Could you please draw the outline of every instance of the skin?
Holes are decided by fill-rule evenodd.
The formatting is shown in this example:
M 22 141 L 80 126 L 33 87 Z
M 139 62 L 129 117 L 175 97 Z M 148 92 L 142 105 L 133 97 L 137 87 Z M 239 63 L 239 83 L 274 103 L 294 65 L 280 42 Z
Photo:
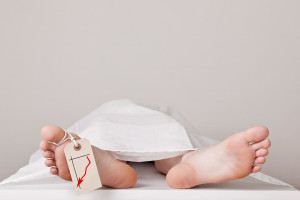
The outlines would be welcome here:
M 268 149 L 271 144 L 267 138 L 270 131 L 265 127 L 261 126 L 257 126 L 242 132 L 234 134 L 219 144 L 205 148 L 192 151 L 184 155 L 166 159 L 155 161 L 155 166 L 158 171 L 166 175 L 167 184 L 172 188 L 190 188 L 200 184 L 211 183 L 219 183 L 230 180 L 242 178 L 252 173 L 258 172 L 262 169 L 260 165 L 265 163 L 265 158 L 268 154 Z M 137 175 L 134 169 L 124 162 L 117 160 L 108 152 L 92 146 L 101 181 L 103 185 L 115 188 L 129 188 L 134 186 L 137 180 Z M 59 146 L 49 143 L 45 141 L 41 141 L 40 148 L 43 152 L 43 156 L 46 158 L 45 165 L 50 168 L 50 173 L 58 176 L 65 180 L 71 181 L 71 178 L 63 150 L 68 141 Z M 54 126 L 44 126 L 41 131 L 41 135 L 45 140 L 58 143 L 63 137 L 65 132 L 60 127 Z M 76 134 L 72 134 L 77 139 L 81 139 Z

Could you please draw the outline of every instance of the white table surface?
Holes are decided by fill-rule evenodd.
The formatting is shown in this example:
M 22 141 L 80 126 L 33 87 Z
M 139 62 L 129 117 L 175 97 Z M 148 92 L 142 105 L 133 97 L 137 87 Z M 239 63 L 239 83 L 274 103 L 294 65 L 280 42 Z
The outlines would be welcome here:
M 63 181 L 56 177 L 49 178 L 51 179 L 28 182 L 24 183 L 12 184 L 0 187 L 0 200 L 31 199 L 41 199 L 45 200 L 62 199 L 66 200 L 71 199 L 105 199 L 109 200 L 122 199 L 240 199 L 295 199 L 300 199 L 300 192 L 287 186 L 274 185 L 257 180 L 251 177 L 248 177 L 243 179 L 230 181 L 219 184 L 206 184 L 190 189 L 173 189 L 169 188 L 165 180 L 165 176 L 156 171 L 152 163 L 130 163 L 136 169 L 138 176 L 138 181 L 134 188 L 128 189 L 115 189 L 104 187 L 79 196 L 74 193 L 70 182 Z

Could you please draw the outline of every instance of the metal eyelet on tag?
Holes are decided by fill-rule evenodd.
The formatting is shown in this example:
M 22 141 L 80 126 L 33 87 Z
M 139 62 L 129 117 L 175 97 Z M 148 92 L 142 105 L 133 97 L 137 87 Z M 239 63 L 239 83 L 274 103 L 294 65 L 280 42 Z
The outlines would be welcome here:
M 78 142 L 78 146 L 77 148 L 74 144 L 74 149 L 75 151 L 79 151 L 81 148 L 81 146 Z

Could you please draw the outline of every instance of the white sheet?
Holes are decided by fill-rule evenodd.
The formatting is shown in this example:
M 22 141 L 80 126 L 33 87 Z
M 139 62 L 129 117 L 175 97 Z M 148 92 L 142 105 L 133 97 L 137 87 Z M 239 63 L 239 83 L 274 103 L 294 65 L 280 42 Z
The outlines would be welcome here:
M 82 119 L 69 128 L 68 131 L 78 134 L 80 137 L 89 139 L 92 145 L 104 150 L 110 151 L 115 158 L 128 161 L 139 162 L 164 159 L 165 158 L 172 157 L 184 154 L 194 149 L 184 127 L 170 116 L 164 113 L 137 104 L 127 99 L 110 101 L 104 104 Z
M 42 158 L 40 151 L 36 151 L 30 158 L 29 164 L 20 169 L 18 172 L 0 183 L 0 187 L 5 185 L 6 190 L 9 187 L 16 189 L 19 187 L 26 189 L 32 189 L 32 187 L 40 189 L 57 189 L 72 190 L 71 183 L 63 181 L 55 176 L 51 175 L 48 168 L 44 166 L 44 158 Z M 236 187 L 260 189 L 261 188 L 289 189 L 293 190 L 294 188 L 288 184 L 262 173 L 255 173 L 243 179 L 237 180 L 216 185 L 209 185 L 198 187 L 196 188 L 219 188 L 224 186 L 229 189 L 232 189 Z M 211 145 L 217 143 L 218 141 L 202 136 L 185 120 L 175 111 L 166 106 L 148 106 L 148 107 L 158 111 L 160 111 L 170 116 L 185 127 L 187 135 L 193 147 L 199 148 Z M 151 173 L 143 174 L 143 170 L 140 168 L 136 168 L 139 175 L 138 184 L 131 190 L 148 189 L 153 189 L 157 190 L 161 189 L 165 190 L 169 190 L 166 184 L 164 176 L 155 171 L 152 166 Z M 88 124 L 85 120 L 89 121 L 92 116 L 93 118 L 93 114 L 98 112 L 93 112 L 70 128 L 70 131 L 77 133 L 81 130 L 86 130 L 84 126 Z M 136 167 L 141 166 L 148 166 L 141 164 L 132 164 Z M 172 119 L 164 118 L 173 123 L 175 123 Z M 238 184 L 231 184 L 236 183 Z

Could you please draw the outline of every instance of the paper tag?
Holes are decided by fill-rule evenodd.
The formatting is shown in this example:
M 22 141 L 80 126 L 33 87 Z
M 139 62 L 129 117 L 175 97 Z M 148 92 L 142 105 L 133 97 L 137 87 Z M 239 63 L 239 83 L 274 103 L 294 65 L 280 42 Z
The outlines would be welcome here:
M 65 154 L 72 179 L 73 183 L 73 187 L 74 187 L 77 194 L 81 194 L 98 188 L 102 186 L 100 178 L 96 164 L 91 146 L 87 139 L 80 139 L 76 140 L 79 145 L 78 149 L 75 147 L 73 142 L 67 144 L 64 149 Z

